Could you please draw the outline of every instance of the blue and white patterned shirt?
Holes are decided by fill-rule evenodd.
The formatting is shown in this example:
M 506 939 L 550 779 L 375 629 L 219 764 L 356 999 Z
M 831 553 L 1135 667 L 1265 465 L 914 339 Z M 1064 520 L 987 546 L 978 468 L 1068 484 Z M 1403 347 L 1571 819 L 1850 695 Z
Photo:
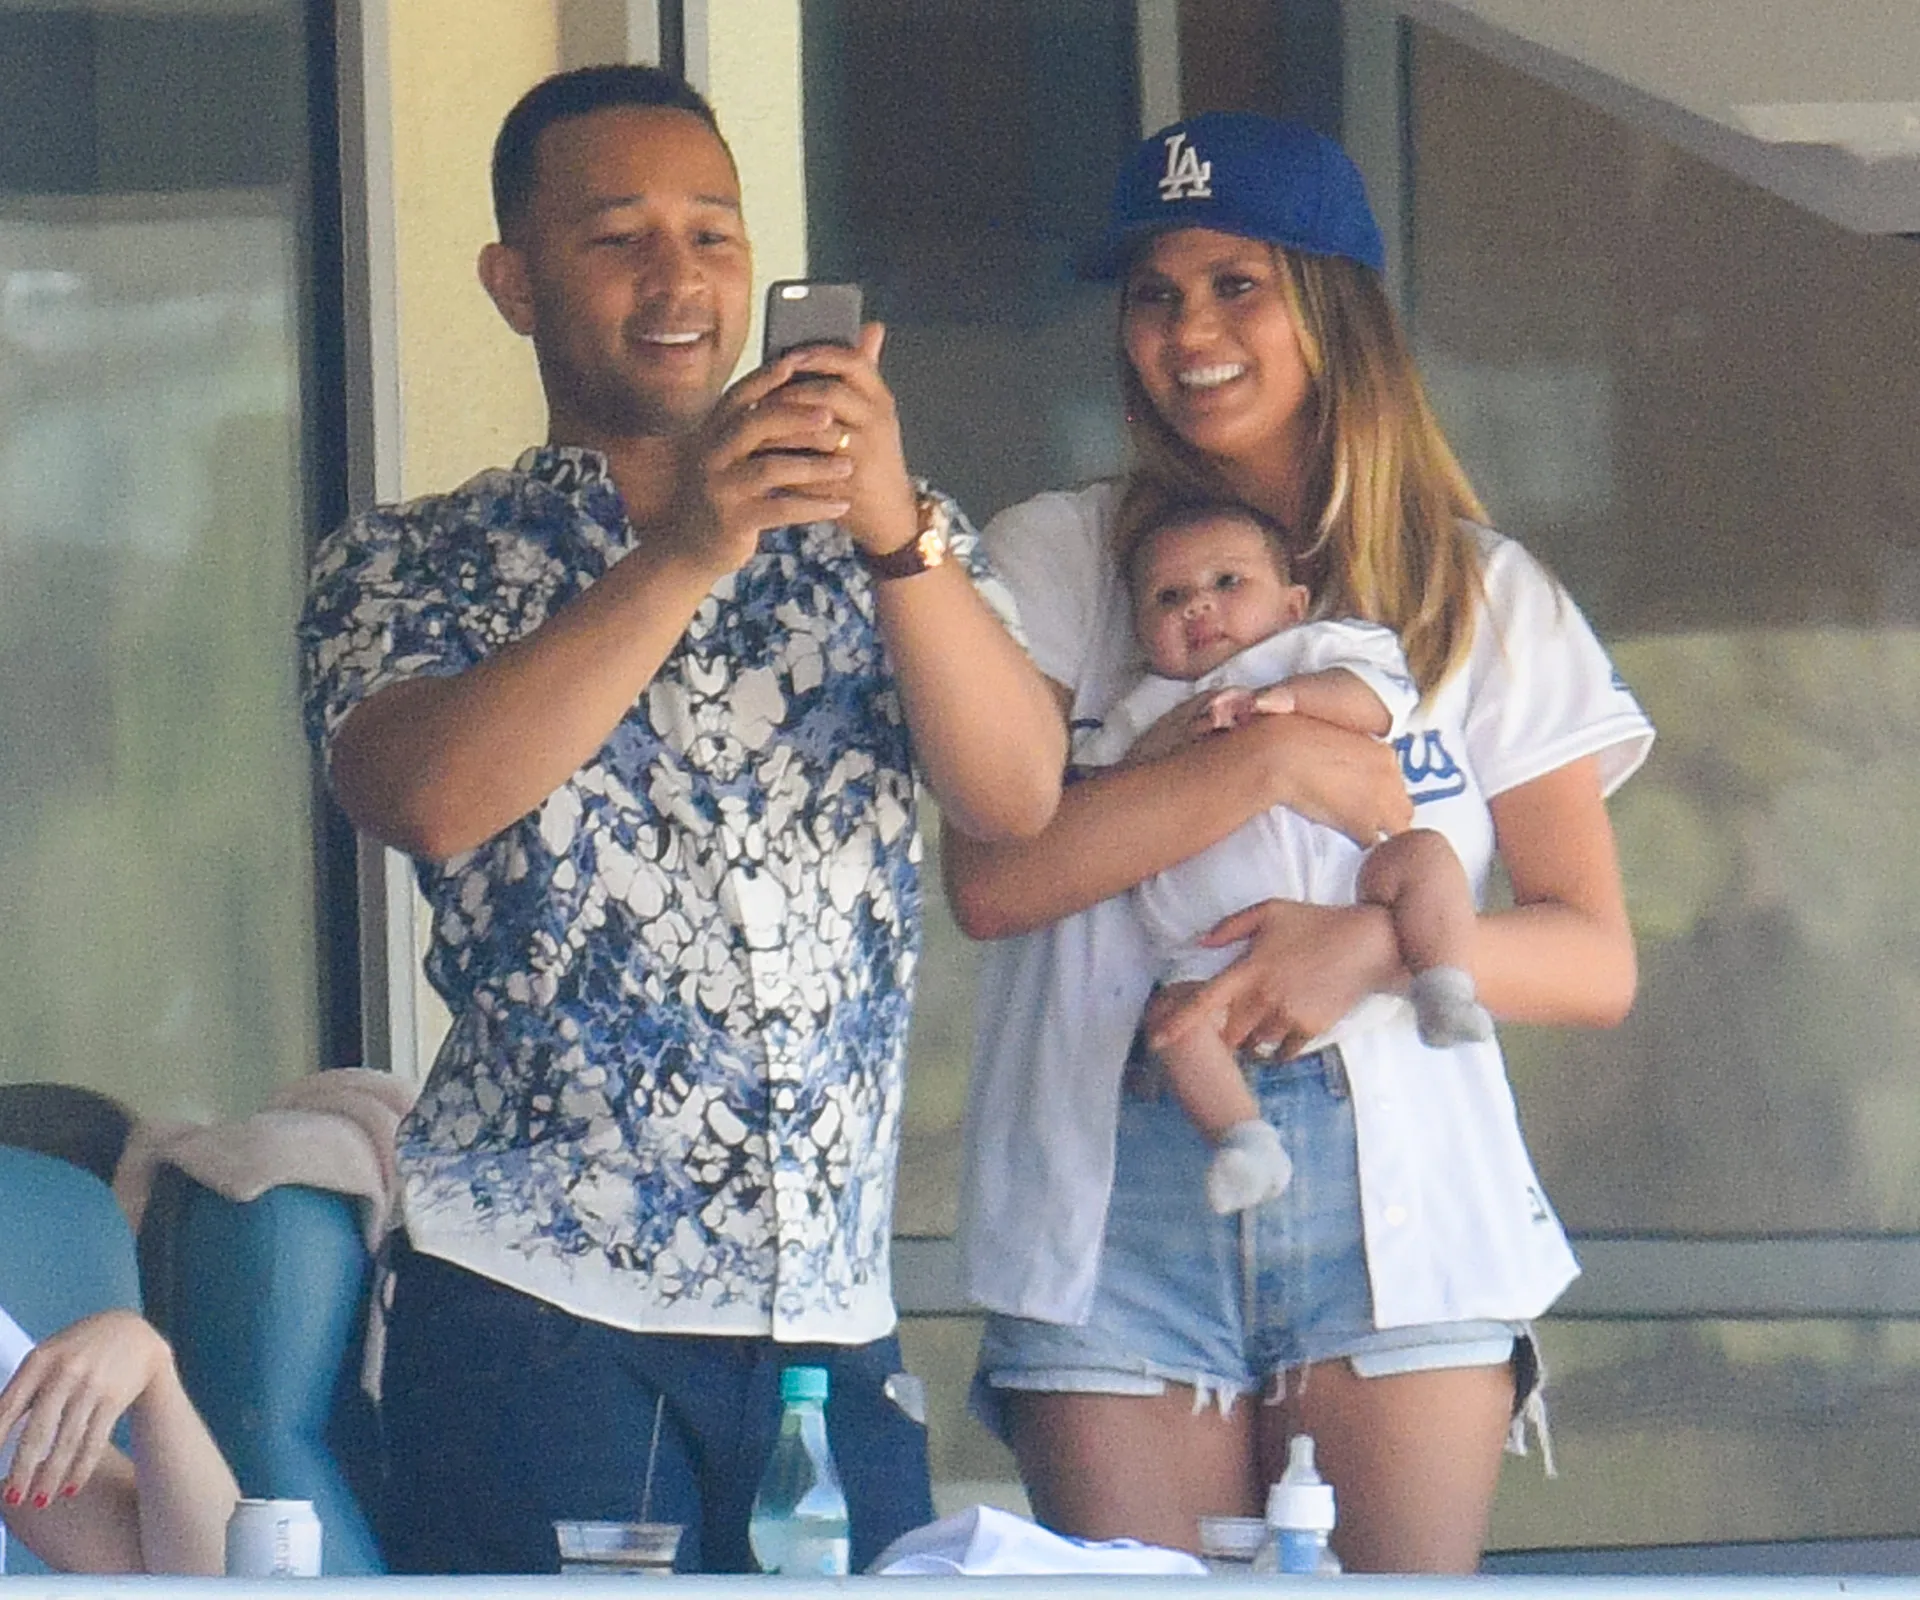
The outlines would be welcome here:
M 654 680 L 597 753 L 539 807 L 478 848 L 417 872 L 434 917 L 426 973 L 453 1013 L 453 1026 L 399 1142 L 406 1226 L 415 1246 L 592 1319 L 635 1330 L 855 1343 L 892 1329 L 889 1246 L 908 1016 L 919 937 L 919 842 L 908 732 L 875 622 L 871 583 L 843 528 L 825 523 L 778 529 L 705 599 Z M 415 677 L 456 674 L 534 629 L 627 554 L 635 538 L 601 456 L 548 446 L 445 495 L 365 513 L 320 545 L 301 631 L 308 732 L 323 754 L 349 711 L 380 687 Z M 1012 606 L 956 512 L 952 548 L 1010 626 Z

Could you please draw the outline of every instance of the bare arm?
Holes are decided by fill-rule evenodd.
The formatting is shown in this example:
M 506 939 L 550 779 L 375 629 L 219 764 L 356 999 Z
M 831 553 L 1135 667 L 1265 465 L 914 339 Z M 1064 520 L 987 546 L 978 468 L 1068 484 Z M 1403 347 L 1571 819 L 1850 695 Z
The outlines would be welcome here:
M 795 393 L 774 394 L 794 370 L 789 357 L 736 384 L 684 452 L 668 527 L 659 528 L 588 591 L 527 636 L 457 676 L 417 679 L 380 690 L 350 712 L 333 741 L 330 779 L 356 826 L 408 853 L 440 860 L 476 846 L 537 806 L 597 750 L 651 681 L 714 582 L 752 556 L 762 531 L 794 522 L 843 516 L 850 463 L 830 452 L 837 428 L 829 410 Z
M 1601 793 L 1597 759 L 1584 758 L 1502 794 L 1490 802 L 1499 852 L 1513 887 L 1514 907 L 1480 918 L 1473 967 L 1482 1002 L 1500 1018 L 1516 1021 L 1610 1027 L 1625 1019 L 1637 987 L 1637 961 L 1611 825 Z
M 181 1385 L 169 1347 L 149 1325 L 132 1312 L 107 1312 L 74 1324 L 32 1350 L 0 1397 L 0 1437 L 23 1421 L 16 1457 L 0 1498 L 10 1527 L 37 1554 L 57 1569 L 81 1572 L 144 1572 L 218 1575 L 224 1570 L 224 1529 L 239 1492 L 231 1473 Z M 132 1458 L 113 1448 L 108 1435 L 122 1413 L 130 1416 Z
M 1257 717 L 1242 727 L 1216 733 L 1199 730 L 1182 749 L 1162 759 L 1103 771 L 1067 787 L 1052 822 L 1034 839 L 988 846 L 948 831 L 942 843 L 947 893 L 961 928 L 974 938 L 1000 938 L 1031 931 L 1126 890 L 1161 870 L 1206 848 L 1276 803 L 1365 839 L 1405 827 L 1411 811 L 1397 763 L 1388 747 L 1307 717 Z M 1063 713 L 1071 700 L 1066 688 L 1054 685 Z
M 987 840 L 1032 836 L 1046 824 L 1058 804 L 1066 754 L 1065 722 L 1045 680 L 979 594 L 959 563 L 951 561 L 915 576 L 876 582 L 876 609 L 921 769 L 954 829 Z M 868 553 L 887 553 L 908 545 L 918 532 L 918 508 L 905 464 L 895 403 L 878 370 L 883 329 L 869 324 L 857 349 L 813 349 L 806 367 L 826 381 L 795 386 L 824 400 L 845 432 L 854 468 L 848 490 L 852 506 L 843 520 L 853 540 Z
M 1383 700 L 1362 678 L 1350 671 L 1338 667 L 1288 678 L 1254 696 L 1254 709 L 1263 712 L 1286 712 L 1313 717 L 1351 731 L 1382 738 L 1391 728 L 1392 718 Z
M 1051 818 L 1059 802 L 1066 757 L 1065 724 L 1040 674 L 954 562 L 928 573 L 880 585 L 877 608 L 920 764 L 945 816 L 959 832 L 986 840 L 1031 837 Z

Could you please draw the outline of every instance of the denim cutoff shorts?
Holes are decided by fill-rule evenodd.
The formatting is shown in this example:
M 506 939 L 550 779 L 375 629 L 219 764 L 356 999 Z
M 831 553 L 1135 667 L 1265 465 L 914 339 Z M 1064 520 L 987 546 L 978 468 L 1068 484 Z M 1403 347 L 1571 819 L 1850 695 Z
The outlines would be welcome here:
M 1533 1365 L 1530 1331 L 1524 1324 L 1466 1321 L 1376 1330 L 1362 1230 L 1352 1103 L 1338 1046 L 1305 1057 L 1251 1067 L 1251 1081 L 1264 1118 L 1277 1129 L 1294 1165 L 1291 1182 L 1280 1198 L 1235 1216 L 1216 1216 L 1204 1200 L 1204 1174 L 1213 1151 L 1168 1092 L 1141 1091 L 1135 1066 L 1120 1104 L 1114 1183 L 1091 1316 L 1083 1326 L 1066 1326 L 996 1314 L 987 1319 L 973 1397 L 973 1411 L 998 1434 L 1007 1434 L 994 1391 L 1158 1395 L 1170 1382 L 1194 1386 L 1197 1407 L 1214 1398 L 1225 1410 L 1242 1394 L 1282 1383 L 1288 1371 L 1342 1358 L 1362 1377 L 1507 1363 Z M 1531 1372 L 1517 1374 L 1522 1398 L 1531 1386 Z

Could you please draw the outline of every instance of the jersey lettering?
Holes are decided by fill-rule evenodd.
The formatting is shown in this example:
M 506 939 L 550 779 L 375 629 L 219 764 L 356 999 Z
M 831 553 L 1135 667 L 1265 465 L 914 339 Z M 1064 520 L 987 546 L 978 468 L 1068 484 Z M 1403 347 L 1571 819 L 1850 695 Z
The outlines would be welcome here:
M 1211 162 L 1201 162 L 1196 151 L 1186 141 L 1186 134 L 1174 133 L 1166 140 L 1167 154 L 1167 168 L 1158 185 L 1163 201 L 1172 201 L 1184 198 L 1212 198 L 1213 192 L 1210 186 Z
M 1438 730 L 1404 734 L 1393 742 L 1412 801 L 1416 806 L 1456 796 L 1466 791 L 1465 774 L 1447 750 Z

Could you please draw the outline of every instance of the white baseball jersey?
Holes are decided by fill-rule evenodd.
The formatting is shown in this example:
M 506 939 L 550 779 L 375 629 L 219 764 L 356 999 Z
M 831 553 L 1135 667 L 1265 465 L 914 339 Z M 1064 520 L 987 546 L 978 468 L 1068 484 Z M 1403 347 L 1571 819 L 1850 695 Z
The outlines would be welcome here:
M 1241 954 L 1237 947 L 1208 948 L 1197 941 L 1227 916 L 1267 898 L 1335 905 L 1353 903 L 1363 850 L 1341 832 L 1276 806 L 1209 848 L 1145 880 L 1133 892 L 1135 907 L 1162 963 L 1162 978 L 1183 981 L 1208 979 Z M 1111 764 L 1166 713 L 1196 695 L 1223 688 L 1261 689 L 1291 677 L 1337 668 L 1351 672 L 1371 689 L 1391 719 L 1388 738 L 1403 734 L 1419 698 L 1395 633 L 1382 626 L 1348 618 L 1306 622 L 1251 645 L 1192 682 L 1149 674 L 1116 705 L 1084 743 L 1082 759 L 1091 764 Z
M 1091 1302 L 1112 1178 L 1119 1073 L 1155 971 L 1152 949 L 1126 895 L 1043 929 L 990 945 L 982 978 L 966 1133 L 960 1234 L 967 1291 L 977 1305 L 1060 1324 L 1083 1321 Z M 1465 1319 L 1526 1320 L 1542 1313 L 1579 1270 L 1525 1150 L 1497 1042 L 1433 1051 L 1420 1046 L 1406 1002 L 1391 998 L 1403 1018 L 1341 1040 L 1354 1097 L 1363 1219 L 1377 1326 L 1386 1328 Z M 1609 794 L 1645 759 L 1654 730 L 1573 601 L 1519 544 L 1476 528 L 1485 592 L 1469 657 L 1394 740 L 1419 824 L 1446 834 L 1478 895 L 1485 890 L 1495 846 L 1488 799 L 1590 756 Z M 1072 493 L 1047 493 L 1002 513 L 985 533 L 991 558 L 1015 594 L 1039 669 L 1069 691 L 1077 760 L 1142 671 L 1125 584 L 1114 560 L 1111 529 L 1122 486 L 1111 481 Z

